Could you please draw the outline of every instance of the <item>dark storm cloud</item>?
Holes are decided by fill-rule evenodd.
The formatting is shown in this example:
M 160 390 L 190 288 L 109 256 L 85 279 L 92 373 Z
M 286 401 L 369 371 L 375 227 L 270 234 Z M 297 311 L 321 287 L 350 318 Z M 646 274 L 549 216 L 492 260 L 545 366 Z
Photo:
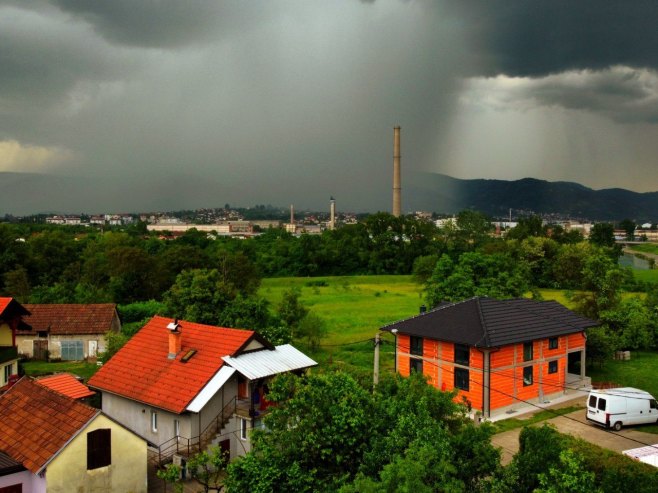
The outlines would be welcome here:
M 81 18 L 90 23 L 99 34 L 112 43 L 153 48 L 174 48 L 214 39 L 240 28 L 258 16 L 258 10 L 245 6 L 246 2 L 211 0 L 120 0 L 99 1 L 78 0 L 50 0 L 64 11 Z M 250 16 L 246 15 L 247 11 L 251 12 Z
M 463 23 L 481 62 L 480 66 L 485 72 L 477 75 L 494 75 L 498 73 L 525 76 L 537 76 L 577 69 L 602 69 L 613 65 L 658 68 L 658 30 L 656 26 L 658 19 L 658 3 L 653 0 L 633 0 L 629 1 L 611 0 L 485 0 L 477 2 L 450 0 L 446 4 L 446 13 Z
M 464 87 L 477 93 L 477 84 L 496 93 L 508 108 L 558 106 L 605 115 L 615 121 L 653 121 L 654 72 L 639 67 L 656 68 L 658 2 L 488 0 L 477 2 L 461 0 L 296 1 L 70 0 L 0 0 L 0 137 L 26 156 L 28 146 L 76 158 L 60 171 L 89 176 L 89 183 L 114 184 L 135 190 L 131 205 L 184 199 L 186 207 L 212 205 L 213 190 L 220 194 L 217 204 L 285 203 L 294 200 L 299 207 L 323 205 L 329 194 L 338 196 L 340 207 L 359 210 L 389 207 L 392 127 L 399 123 L 403 129 L 403 167 L 408 174 L 427 169 L 440 170 L 442 148 Z M 503 91 L 487 78 L 499 74 L 524 77 L 517 90 Z M 165 186 L 174 175 L 175 193 Z M 575 73 L 575 82 L 561 76 Z

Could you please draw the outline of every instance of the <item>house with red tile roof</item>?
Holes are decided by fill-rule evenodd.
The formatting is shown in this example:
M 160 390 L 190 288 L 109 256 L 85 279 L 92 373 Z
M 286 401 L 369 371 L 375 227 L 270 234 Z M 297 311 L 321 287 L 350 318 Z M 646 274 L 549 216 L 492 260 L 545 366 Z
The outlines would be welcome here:
M 81 360 L 95 357 L 106 349 L 106 335 L 109 331 L 118 333 L 121 329 L 121 324 L 117 313 L 115 304 L 25 304 L 25 308 L 30 312 L 24 319 L 27 327 L 19 328 L 16 334 L 16 339 L 19 353 L 30 358 L 43 359 Z
M 479 411 L 485 418 L 510 411 L 527 401 L 544 402 L 560 396 L 574 389 L 588 387 L 590 380 L 585 374 L 586 329 L 596 326 L 597 322 L 578 315 L 555 301 L 539 301 L 521 298 L 500 300 L 484 297 L 476 297 L 455 303 L 443 303 L 432 310 L 386 326 L 381 329 L 396 335 L 396 370 L 406 377 L 414 370 L 426 376 L 430 384 L 443 390 L 457 390 L 457 400 L 466 402 L 474 412 Z
M 232 457 L 244 454 L 250 449 L 249 436 L 251 429 L 260 426 L 260 420 L 267 407 L 266 393 L 268 380 L 281 373 L 302 371 L 318 364 L 290 345 L 273 346 L 255 331 L 212 326 L 156 316 L 133 336 L 88 382 L 90 387 L 101 392 L 103 412 L 125 425 L 147 440 L 161 462 L 174 454 L 197 450 L 215 442 Z
M 37 383 L 76 400 L 84 400 L 96 394 L 92 391 L 72 374 L 68 373 L 58 373 L 52 375 L 41 377 L 36 380 Z
M 17 331 L 22 328 L 28 328 L 22 320 L 30 313 L 25 307 L 12 298 L 6 297 L 0 297 L 0 391 L 7 388 L 9 383 L 13 380 L 17 378 L 18 370 L 18 354 L 16 337 Z
M 29 377 L 23 377 L 0 397 L 0 421 L 2 428 L 0 435 L 0 463 L 5 473 L 0 478 L 0 491 L 47 491 L 59 492 L 70 491 L 147 492 L 147 448 L 145 440 L 97 410 L 37 383 Z

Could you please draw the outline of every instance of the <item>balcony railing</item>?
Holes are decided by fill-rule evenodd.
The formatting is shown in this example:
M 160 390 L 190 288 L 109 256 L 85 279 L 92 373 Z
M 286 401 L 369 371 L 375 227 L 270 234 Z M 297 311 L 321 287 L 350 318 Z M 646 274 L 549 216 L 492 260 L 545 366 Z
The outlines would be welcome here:
M 0 348 L 0 363 L 4 363 L 4 362 L 12 360 L 17 359 L 18 355 L 17 346 L 4 346 Z

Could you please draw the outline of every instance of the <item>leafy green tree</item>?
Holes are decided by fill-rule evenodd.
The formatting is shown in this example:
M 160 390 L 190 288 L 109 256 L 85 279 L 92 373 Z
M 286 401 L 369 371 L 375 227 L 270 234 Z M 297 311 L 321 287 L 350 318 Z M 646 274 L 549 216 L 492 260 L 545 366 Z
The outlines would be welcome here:
M 439 255 L 433 254 L 431 255 L 424 255 L 416 258 L 413 265 L 413 275 L 414 281 L 421 285 L 426 283 L 429 279 L 439 259 Z
M 3 290 L 6 295 L 14 298 L 21 303 L 26 303 L 29 298 L 31 289 L 30 286 L 28 274 L 25 268 L 19 265 L 16 269 L 9 271 L 4 274 L 4 288 Z
M 291 288 L 283 292 L 282 298 L 277 307 L 277 312 L 279 317 L 286 325 L 292 329 L 296 328 L 308 313 L 308 310 L 300 301 L 301 292 L 299 288 Z
M 260 276 L 255 265 L 249 259 L 243 252 L 231 252 L 227 250 L 219 250 L 211 260 L 211 264 L 215 266 L 222 282 L 223 283 L 231 286 L 240 293 L 244 295 L 248 295 L 255 294 L 260 284 Z
M 426 300 L 429 306 L 435 306 L 442 301 L 458 301 L 475 296 L 488 296 L 496 298 L 506 298 L 520 296 L 529 288 L 529 277 L 527 265 L 505 254 L 497 254 L 485 255 L 478 252 L 468 252 L 461 255 L 456 264 L 445 254 L 441 256 L 431 277 L 426 284 L 425 291 Z
M 265 427 L 252 433 L 252 452 L 228 466 L 227 491 L 282 492 L 286 491 L 315 492 L 340 491 L 344 493 L 386 491 L 475 491 L 499 465 L 499 453 L 490 444 L 491 427 L 475 429 L 473 423 L 464 417 L 463 408 L 453 402 L 454 393 L 441 392 L 426 383 L 421 375 L 416 374 L 408 378 L 398 376 L 384 379 L 372 394 L 344 372 L 300 376 L 284 375 L 273 381 L 269 397 L 279 403 L 265 418 Z
M 324 320 L 313 312 L 309 312 L 298 324 L 296 333 L 293 335 L 304 340 L 311 350 L 317 350 L 320 345 L 321 341 L 327 334 L 327 328 Z
M 184 271 L 178 275 L 174 284 L 164 295 L 163 300 L 167 308 L 167 314 L 172 317 L 205 324 L 218 325 L 223 311 L 236 296 L 234 289 L 223 282 L 219 272 L 215 269 L 195 269 Z
M 303 379 L 290 375 L 280 375 L 270 387 L 269 399 L 279 403 L 265 418 L 265 429 L 252 432 L 253 452 L 229 465 L 227 483 L 228 491 L 250 491 L 255 493 L 288 492 L 336 491 L 346 479 L 355 475 L 362 456 L 368 445 L 372 397 L 349 376 L 339 373 L 309 375 Z
M 600 318 L 602 323 L 606 325 L 613 334 L 616 334 L 619 347 L 623 349 L 647 349 L 655 346 L 654 336 L 658 327 L 654 315 L 644 302 L 635 296 L 621 301 L 618 305 L 611 309 L 600 312 Z
M 619 223 L 619 227 L 625 231 L 626 237 L 627 240 L 632 241 L 635 239 L 635 231 L 637 226 L 634 221 L 628 219 L 624 219 Z
M 582 271 L 583 275 L 583 283 L 582 287 L 585 291 L 577 293 L 573 298 L 577 305 L 577 310 L 585 316 L 594 319 L 599 319 L 601 312 L 615 308 L 619 303 L 621 299 L 620 289 L 631 274 L 618 266 L 611 258 L 601 251 L 598 251 L 589 256 L 586 260 Z
M 611 247 L 615 245 L 614 228 L 612 224 L 608 223 L 597 223 L 592 226 L 589 237 L 589 241 L 594 244 L 599 246 L 606 247 Z
M 550 468 L 548 473 L 540 473 L 538 477 L 539 481 L 539 488 L 535 490 L 538 493 L 602 493 L 602 490 L 595 485 L 595 474 L 587 470 L 583 460 L 576 452 L 567 449 L 560 452 L 559 465 Z
M 523 240 L 529 237 L 545 237 L 547 234 L 547 229 L 544 225 L 541 217 L 536 215 L 527 216 L 519 218 L 517 225 L 508 232 L 506 236 L 509 239 Z
M 188 461 L 188 469 L 190 472 L 191 478 L 195 480 L 202 486 L 205 493 L 211 491 L 222 492 L 224 489 L 224 481 L 226 469 L 229 461 L 228 455 L 221 450 L 219 446 L 213 446 L 208 450 L 204 450 L 191 457 Z

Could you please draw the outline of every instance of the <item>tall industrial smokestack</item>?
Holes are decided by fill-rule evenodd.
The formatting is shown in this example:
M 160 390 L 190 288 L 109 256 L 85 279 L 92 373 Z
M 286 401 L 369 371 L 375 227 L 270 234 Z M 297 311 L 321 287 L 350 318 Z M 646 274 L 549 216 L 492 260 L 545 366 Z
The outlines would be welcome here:
M 290 224 L 293 225 L 294 223 L 294 207 L 291 203 L 290 208 Z
M 398 217 L 401 215 L 401 168 L 400 161 L 401 157 L 400 152 L 400 127 L 396 126 L 394 129 L 394 150 L 393 181 L 393 205 L 392 212 L 393 216 Z
M 334 231 L 335 227 L 335 218 L 336 206 L 334 197 L 332 196 L 330 199 L 330 216 L 329 229 Z

